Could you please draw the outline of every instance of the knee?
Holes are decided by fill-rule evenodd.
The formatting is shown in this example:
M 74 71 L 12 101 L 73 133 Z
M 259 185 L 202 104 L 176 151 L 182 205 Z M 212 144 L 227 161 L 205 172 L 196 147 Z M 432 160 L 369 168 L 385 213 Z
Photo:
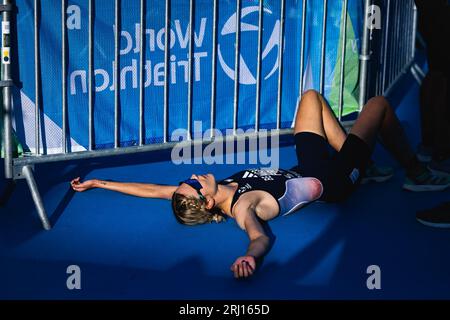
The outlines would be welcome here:
M 313 89 L 310 89 L 306 90 L 306 91 L 302 93 L 302 99 L 315 98 L 319 96 L 320 94 L 319 92 Z
M 302 108 L 308 107 L 309 108 L 312 106 L 319 105 L 315 102 L 319 101 L 320 93 L 313 89 L 309 89 L 303 93 L 301 97 L 301 100 L 299 101 L 299 105 L 303 107 Z
M 365 107 L 365 108 L 372 109 L 381 110 L 385 111 L 390 108 L 389 102 L 388 101 L 385 97 L 381 96 L 374 96 L 376 97 L 372 97 L 367 103 Z
M 384 107 L 389 106 L 389 104 L 386 98 L 382 96 L 375 96 L 370 99 L 367 104 L 370 105 L 372 105 L 380 107 Z

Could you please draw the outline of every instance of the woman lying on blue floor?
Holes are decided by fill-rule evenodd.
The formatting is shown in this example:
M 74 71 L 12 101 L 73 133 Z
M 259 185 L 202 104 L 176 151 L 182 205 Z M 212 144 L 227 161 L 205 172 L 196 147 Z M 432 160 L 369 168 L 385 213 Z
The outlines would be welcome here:
M 298 165 L 290 170 L 282 170 L 258 169 L 239 172 L 228 178 L 217 182 L 212 174 L 202 175 L 193 175 L 178 186 L 132 183 L 127 183 L 93 180 L 81 182 L 79 177 L 70 182 L 73 189 L 80 192 L 93 188 L 102 188 L 141 197 L 171 199 L 176 219 L 182 224 L 191 225 L 222 221 L 226 217 L 234 218 L 239 226 L 247 232 L 250 242 L 246 253 L 232 264 L 231 270 L 236 278 L 248 277 L 254 273 L 258 261 L 269 251 L 270 242 L 260 221 L 268 221 L 280 215 L 288 214 L 313 201 L 337 202 L 346 199 L 358 185 L 369 161 L 377 136 L 381 137 L 383 144 L 406 170 L 406 177 L 403 188 L 412 191 L 435 191 L 442 190 L 450 186 L 450 179 L 436 177 L 418 161 L 410 146 L 395 114 L 386 99 L 379 97 L 372 98 L 366 105 L 348 135 L 342 129 L 334 115 L 320 94 L 314 91 L 308 91 L 303 96 L 296 117 L 294 130 Z M 336 150 L 333 155 L 329 155 L 329 145 Z

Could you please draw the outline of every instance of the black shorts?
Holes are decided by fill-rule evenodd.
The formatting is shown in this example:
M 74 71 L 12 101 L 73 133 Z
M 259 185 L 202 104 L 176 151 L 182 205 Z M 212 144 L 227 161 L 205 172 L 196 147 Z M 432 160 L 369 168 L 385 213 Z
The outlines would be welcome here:
M 298 167 L 295 168 L 303 177 L 315 177 L 321 181 L 324 189 L 320 200 L 328 202 L 335 202 L 344 200 L 351 194 L 359 183 L 369 161 L 371 155 L 371 151 L 368 145 L 356 135 L 349 134 L 344 144 L 339 152 L 332 150 L 325 138 L 317 134 L 309 132 L 300 132 L 295 135 L 296 150 L 298 162 Z

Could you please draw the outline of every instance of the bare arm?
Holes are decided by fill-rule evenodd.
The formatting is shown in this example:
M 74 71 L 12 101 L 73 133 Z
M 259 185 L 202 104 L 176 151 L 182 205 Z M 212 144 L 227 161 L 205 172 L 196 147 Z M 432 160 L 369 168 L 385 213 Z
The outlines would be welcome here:
M 256 266 L 256 261 L 266 255 L 270 248 L 270 238 L 266 235 L 262 226 L 253 210 L 249 208 L 245 214 L 240 215 L 246 232 L 247 232 L 250 242 L 245 256 L 239 257 L 234 263 L 231 268 L 234 273 L 235 278 L 249 277 L 254 273 Z
M 95 179 L 81 182 L 79 177 L 71 181 L 72 188 L 76 191 L 81 192 L 94 188 L 100 188 L 104 189 L 118 192 L 139 197 L 152 198 L 171 199 L 173 194 L 177 188 L 176 186 L 164 185 L 153 184 L 147 183 L 133 183 L 121 182 L 107 181 Z
M 263 228 L 261 224 L 258 220 L 255 213 L 253 212 L 247 216 L 245 220 L 245 229 L 247 233 L 250 240 L 250 243 L 247 250 L 246 255 L 248 256 L 252 256 L 256 259 L 262 258 L 268 251 L 270 243 L 270 239 L 265 233 Z

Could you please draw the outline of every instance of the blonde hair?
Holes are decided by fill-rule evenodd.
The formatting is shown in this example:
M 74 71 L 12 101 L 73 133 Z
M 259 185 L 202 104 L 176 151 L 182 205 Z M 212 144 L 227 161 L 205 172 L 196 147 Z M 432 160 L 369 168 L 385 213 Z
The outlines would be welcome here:
M 191 196 L 185 196 L 174 192 L 172 199 L 172 208 L 176 218 L 179 223 L 186 225 L 195 225 L 209 223 L 213 222 L 219 223 L 225 220 L 224 216 L 215 209 L 208 211 L 206 208 L 206 202 L 195 197 Z

